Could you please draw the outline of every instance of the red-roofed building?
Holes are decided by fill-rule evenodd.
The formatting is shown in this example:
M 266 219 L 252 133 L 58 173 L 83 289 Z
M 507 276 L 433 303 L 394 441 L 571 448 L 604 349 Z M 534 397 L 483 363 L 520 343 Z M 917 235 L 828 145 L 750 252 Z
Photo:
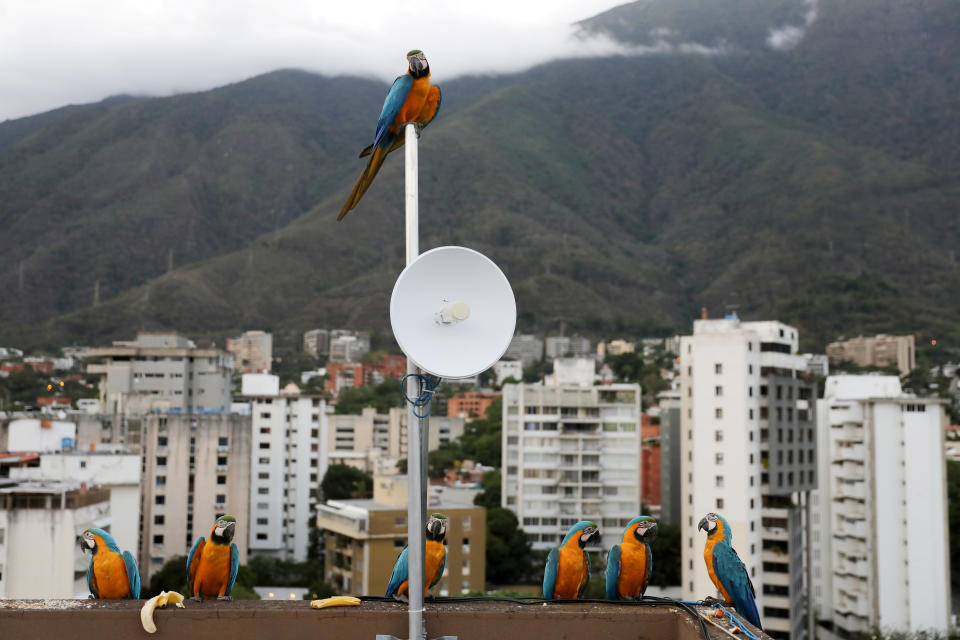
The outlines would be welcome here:
M 60 407 L 67 408 L 71 408 L 71 402 L 69 398 L 65 397 L 37 397 L 37 403 L 39 406 Z
M 501 397 L 501 393 L 467 392 L 462 392 L 454 395 L 447 400 L 447 417 L 469 416 L 473 418 L 484 417 L 488 408 L 497 398 Z
M 363 369 L 364 380 L 366 384 L 377 384 L 388 379 L 393 379 L 400 380 L 406 373 L 406 367 L 407 365 L 405 356 L 385 354 L 364 364 Z
M 335 395 L 345 388 L 361 387 L 364 381 L 363 368 L 364 364 L 356 362 L 333 362 L 328 364 L 326 368 L 327 376 L 326 384 L 328 391 Z

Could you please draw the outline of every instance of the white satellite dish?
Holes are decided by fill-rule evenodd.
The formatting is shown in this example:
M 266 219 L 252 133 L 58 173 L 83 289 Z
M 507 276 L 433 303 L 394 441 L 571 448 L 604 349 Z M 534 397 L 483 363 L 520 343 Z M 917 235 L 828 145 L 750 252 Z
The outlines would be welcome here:
M 499 360 L 511 342 L 516 322 L 516 305 L 514 295 L 507 278 L 494 262 L 478 252 L 464 247 L 448 246 L 433 249 L 422 254 L 401 273 L 394 286 L 390 307 L 391 324 L 395 338 L 405 355 L 424 371 L 438 377 L 453 379 L 472 377 L 486 370 Z

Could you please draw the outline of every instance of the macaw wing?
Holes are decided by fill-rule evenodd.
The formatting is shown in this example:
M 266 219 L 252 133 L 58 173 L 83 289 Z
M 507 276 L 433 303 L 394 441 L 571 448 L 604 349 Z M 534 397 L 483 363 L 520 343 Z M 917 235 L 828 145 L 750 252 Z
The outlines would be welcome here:
M 225 595 L 229 596 L 231 593 L 237 578 L 240 561 L 239 549 L 235 543 L 231 543 L 231 561 L 230 578 L 228 586 L 226 590 Z
M 577 598 L 582 598 L 584 592 L 588 584 L 591 577 L 591 566 L 590 557 L 588 552 L 584 550 L 583 552 L 585 560 L 585 578 L 583 582 L 580 586 L 578 590 Z
M 543 586 L 543 597 L 546 599 L 553 599 L 558 572 L 559 560 L 559 548 L 554 548 L 549 553 L 545 567 Z
M 409 74 L 404 74 L 395 80 L 385 99 L 378 122 L 374 145 L 381 146 L 389 146 L 382 144 L 388 135 L 390 127 L 395 124 L 395 120 L 407 98 L 413 83 L 413 77 Z
M 617 592 L 621 563 L 621 558 L 620 545 L 614 545 L 611 549 L 608 555 L 606 571 L 606 598 L 609 600 L 618 600 Z
M 194 543 L 187 557 L 187 575 L 189 591 L 191 596 L 196 595 L 194 587 L 196 573 L 198 569 L 200 556 L 205 545 L 205 538 L 201 536 Z
M 408 563 L 408 548 L 405 546 L 398 556 L 390 579 L 387 586 L 386 597 L 391 597 L 396 594 L 401 584 L 408 579 L 409 572 Z
M 130 597 L 133 599 L 140 599 L 141 579 L 136 560 L 130 551 L 124 551 L 122 557 L 124 561 L 126 572 L 130 587 Z
M 94 560 L 92 554 L 88 565 L 87 574 L 87 581 L 88 587 L 91 593 L 95 598 L 99 599 L 99 594 L 98 590 L 96 586 L 96 580 L 94 572 Z
M 759 613 L 756 606 L 755 597 L 755 591 L 746 568 L 734 549 L 726 544 L 715 544 L 713 551 L 713 557 L 714 571 L 724 588 L 732 599 L 736 610 L 757 628 L 762 629 Z
M 437 576 L 429 586 L 431 588 L 438 584 L 442 578 L 445 569 L 446 559 L 446 548 L 444 544 L 444 554 L 440 569 Z

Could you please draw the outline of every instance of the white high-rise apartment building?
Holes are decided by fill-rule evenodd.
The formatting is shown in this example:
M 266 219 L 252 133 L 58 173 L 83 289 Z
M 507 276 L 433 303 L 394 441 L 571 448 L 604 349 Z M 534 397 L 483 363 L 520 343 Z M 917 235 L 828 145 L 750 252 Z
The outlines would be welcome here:
M 90 594 L 85 577 L 90 555 L 82 551 L 75 540 L 87 528 L 97 527 L 112 530 L 109 489 L 54 481 L 11 481 L 5 479 L 0 485 L 0 598 L 85 598 Z M 127 541 L 117 540 L 122 549 L 136 551 Z
M 503 479 L 502 505 L 515 513 L 536 550 L 556 547 L 572 524 L 584 519 L 592 520 L 600 525 L 602 536 L 600 547 L 606 550 L 621 540 L 623 527 L 640 513 L 641 445 L 641 392 L 638 384 L 592 385 L 592 371 L 589 384 L 577 384 L 561 379 L 558 387 L 535 384 L 508 384 L 503 387 Z
M 261 330 L 247 331 L 235 338 L 228 338 L 226 344 L 226 350 L 232 354 L 235 367 L 243 373 L 268 373 L 272 367 L 272 334 Z
M 277 376 L 249 374 L 243 376 L 243 395 L 250 401 L 252 430 L 250 500 L 250 529 L 249 546 L 251 554 L 271 556 L 301 562 L 307 560 L 310 526 L 316 520 L 319 486 L 327 467 L 329 441 L 325 400 L 317 396 L 301 395 L 295 387 L 279 392 Z
M 829 626 L 838 634 L 870 633 L 874 629 L 905 631 L 931 630 L 946 635 L 949 629 L 951 604 L 945 458 L 942 446 L 947 419 L 939 399 L 919 398 L 903 393 L 897 376 L 836 376 L 828 378 L 819 415 L 819 465 L 822 480 L 812 499 L 812 522 L 813 604 L 822 627 L 817 632 L 826 637 Z
M 234 367 L 232 354 L 216 348 L 197 348 L 194 342 L 174 332 L 139 332 L 135 341 L 115 341 L 111 347 L 93 347 L 88 350 L 88 358 L 102 358 L 102 363 L 87 364 L 87 373 L 101 376 L 99 385 L 101 406 L 107 414 L 115 414 L 178 411 L 186 413 L 225 413 L 229 411 L 231 400 L 231 381 Z
M 234 538 L 240 552 L 240 563 L 246 563 L 250 499 L 250 416 L 236 414 L 169 414 L 151 413 L 140 419 L 139 438 L 142 462 L 141 542 L 138 561 L 143 582 L 148 583 L 150 576 L 174 556 L 187 555 L 197 537 L 207 537 L 215 520 L 225 513 L 234 516 L 239 525 Z
M 816 487 L 815 380 L 806 373 L 806 360 L 797 354 L 797 329 L 779 322 L 742 322 L 734 316 L 723 319 L 695 321 L 693 335 L 680 338 L 681 446 L 681 512 L 684 598 L 693 599 L 716 594 L 703 561 L 705 534 L 696 525 L 707 512 L 717 512 L 732 525 L 734 546 L 751 575 L 765 631 L 775 638 L 802 638 L 805 619 L 802 604 L 804 579 L 803 536 L 799 495 Z

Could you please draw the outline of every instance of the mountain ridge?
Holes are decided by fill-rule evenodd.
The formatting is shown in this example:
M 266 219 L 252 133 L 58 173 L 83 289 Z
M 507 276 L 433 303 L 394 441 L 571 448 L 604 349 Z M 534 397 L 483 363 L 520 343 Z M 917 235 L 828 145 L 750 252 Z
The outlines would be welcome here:
M 681 330 L 701 306 L 794 322 L 812 345 L 855 331 L 909 331 L 958 337 L 956 252 L 960 181 L 953 170 L 955 123 L 932 134 L 944 119 L 941 92 L 909 93 L 916 78 L 895 80 L 880 93 L 903 103 L 901 112 L 934 114 L 908 121 L 920 142 L 902 146 L 886 117 L 896 104 L 877 107 L 878 120 L 847 127 L 851 109 L 808 87 L 832 83 L 829 78 L 803 78 L 799 69 L 835 60 L 841 85 L 853 77 L 834 50 L 836 30 L 863 30 L 868 2 L 819 2 L 818 17 L 791 51 L 765 50 L 761 36 L 770 25 L 802 20 L 807 3 L 781 1 L 752 24 L 723 27 L 753 34 L 754 47 L 728 56 L 673 54 L 559 60 L 508 77 L 468 77 L 444 83 L 444 110 L 421 140 L 421 248 L 460 243 L 486 253 L 507 272 L 517 294 L 520 329 L 553 331 L 562 324 L 595 336 Z M 0 240 L 0 286 L 20 298 L 0 311 L 0 341 L 50 345 L 124 337 L 141 328 L 173 328 L 214 337 L 252 326 L 289 331 L 336 324 L 386 330 L 390 286 L 403 266 L 402 161 L 395 153 L 358 209 L 338 224 L 332 221 L 363 163 L 355 156 L 369 136 L 385 90 L 383 83 L 282 71 L 189 97 L 150 99 L 64 116 L 6 145 L 0 123 L 0 203 L 6 193 L 46 225 L 103 205 L 73 231 L 77 243 L 91 224 L 99 243 L 71 269 L 46 266 L 58 255 L 74 258 L 70 243 L 51 232 L 55 248 Z M 600 15 L 583 28 L 598 34 L 643 7 L 691 21 L 692 1 L 634 3 Z M 81 163 L 77 184 L 92 184 L 101 199 L 77 204 L 49 187 L 53 179 Z M 846 88 L 855 106 L 879 94 L 871 78 Z M 957 47 L 957 34 L 938 29 L 936 51 L 948 58 Z M 44 276 L 18 292 L 20 259 Z M 153 246 L 124 249 L 124 238 L 145 230 Z M 634 33 L 671 28 L 683 39 L 682 23 L 637 24 Z M 86 156 L 70 140 L 115 141 Z M 947 70 L 946 87 L 957 83 L 957 65 L 937 59 L 931 68 Z M 26 214 L 16 206 L 0 204 L 0 225 Z M 726 0 L 738 16 L 748 16 L 756 0 Z M 17 157 L 42 166 L 40 177 L 14 168 Z M 62 279 L 70 285 L 60 296 L 34 297 Z M 92 282 L 101 279 L 101 304 L 92 307 Z M 943 1 L 925 4 L 923 16 L 948 7 Z M 191 237 L 197 246 L 192 254 L 176 241 Z M 129 151 L 144 141 L 152 156 Z M 119 197 L 135 203 L 112 212 Z M 122 163 L 141 161 L 139 172 Z M 165 269 L 172 249 L 175 269 Z

